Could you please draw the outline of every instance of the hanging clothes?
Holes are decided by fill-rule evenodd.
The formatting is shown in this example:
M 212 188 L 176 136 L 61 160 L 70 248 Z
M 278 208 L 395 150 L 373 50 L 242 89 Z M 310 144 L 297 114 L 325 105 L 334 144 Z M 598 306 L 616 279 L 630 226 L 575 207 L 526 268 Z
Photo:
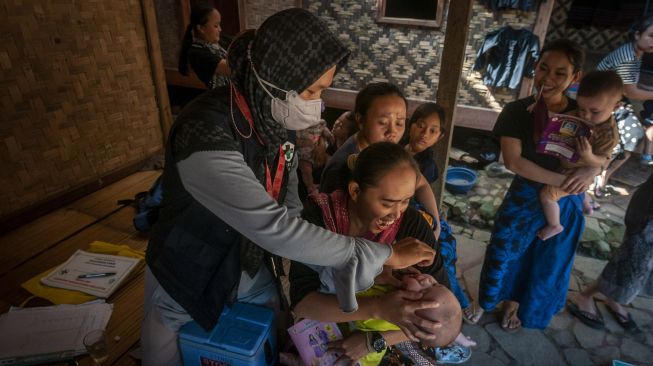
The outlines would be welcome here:
M 534 65 L 539 56 L 539 38 L 527 29 L 517 29 L 507 26 L 488 33 L 478 52 L 476 61 L 473 67 L 474 71 L 480 71 L 483 77 L 484 84 L 494 88 L 506 87 L 512 89 L 517 89 L 523 77 L 533 78 L 534 72 Z
M 515 9 L 525 11 L 536 11 L 540 1 L 538 0 L 484 0 L 485 5 L 490 9 L 494 11 L 508 9 Z
M 569 10 L 566 26 L 572 28 L 585 29 L 591 27 L 599 28 L 599 30 L 608 29 L 616 29 L 627 30 L 632 23 L 643 16 L 647 4 L 647 0 L 630 0 L 626 1 L 604 0 L 574 0 Z

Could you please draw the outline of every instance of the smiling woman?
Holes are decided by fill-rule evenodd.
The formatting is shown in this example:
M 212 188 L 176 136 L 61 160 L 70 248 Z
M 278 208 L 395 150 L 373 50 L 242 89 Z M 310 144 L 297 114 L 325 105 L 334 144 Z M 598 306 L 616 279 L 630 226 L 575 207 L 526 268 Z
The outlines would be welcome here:
M 496 216 L 491 238 L 486 250 L 485 259 L 481 274 L 478 300 L 481 308 L 469 318 L 473 321 L 478 321 L 483 311 L 493 310 L 500 302 L 504 302 L 500 325 L 505 331 L 514 331 L 522 326 L 541 329 L 546 328 L 553 315 L 564 307 L 570 273 L 576 248 L 583 230 L 582 195 L 600 169 L 580 167 L 567 177 L 557 172 L 560 162 L 556 158 L 536 153 L 534 136 L 536 129 L 535 116 L 531 111 L 536 99 L 531 96 L 507 104 L 499 116 L 493 132 L 500 137 L 501 150 L 507 167 L 516 174 Z M 572 41 L 562 39 L 545 45 L 535 69 L 535 87 L 541 91 L 540 97 L 551 112 L 564 113 L 576 108 L 575 101 L 566 97 L 563 93 L 579 75 L 584 56 L 582 49 Z M 562 233 L 543 242 L 535 235 L 545 222 L 537 194 L 544 183 L 553 185 L 573 194 L 560 200 L 561 220 L 567 230 Z

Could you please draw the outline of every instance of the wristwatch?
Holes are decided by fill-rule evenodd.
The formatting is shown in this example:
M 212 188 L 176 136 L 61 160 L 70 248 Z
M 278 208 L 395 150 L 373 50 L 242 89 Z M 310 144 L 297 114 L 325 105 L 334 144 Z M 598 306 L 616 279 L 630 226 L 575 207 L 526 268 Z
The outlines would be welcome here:
M 382 333 L 376 332 L 370 332 L 370 348 L 375 351 L 374 352 L 378 353 L 383 351 L 387 348 L 387 344 L 386 341 L 381 334 Z

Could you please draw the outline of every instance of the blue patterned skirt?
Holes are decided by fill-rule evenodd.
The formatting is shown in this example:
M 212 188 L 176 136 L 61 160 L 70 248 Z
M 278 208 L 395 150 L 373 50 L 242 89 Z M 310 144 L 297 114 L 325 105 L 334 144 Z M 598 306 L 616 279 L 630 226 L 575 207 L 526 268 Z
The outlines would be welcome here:
M 564 197 L 559 201 L 561 223 L 564 227 L 563 232 L 546 241 L 539 240 L 536 235 L 539 229 L 546 225 L 539 199 L 538 194 L 543 185 L 516 175 L 496 215 L 492 235 L 486 252 L 480 280 L 479 297 L 479 304 L 486 311 L 494 309 L 498 303 L 504 300 L 512 300 L 520 303 L 518 315 L 524 327 L 542 329 L 547 327 L 552 317 L 564 307 L 574 256 L 584 228 L 584 219 L 582 211 L 582 194 Z

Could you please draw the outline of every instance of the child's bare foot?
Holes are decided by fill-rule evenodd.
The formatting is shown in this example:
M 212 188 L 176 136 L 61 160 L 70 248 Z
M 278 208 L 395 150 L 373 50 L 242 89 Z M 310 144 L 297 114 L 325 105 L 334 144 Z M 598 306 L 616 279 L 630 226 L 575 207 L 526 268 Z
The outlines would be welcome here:
M 560 225 L 551 226 L 553 225 L 547 225 L 539 231 L 537 235 L 540 239 L 544 241 L 560 233 L 564 230 L 564 226 Z
M 457 344 L 464 347 L 472 347 L 477 345 L 477 343 L 469 337 L 465 336 L 461 331 L 453 342 Z
M 472 306 L 470 306 L 462 310 L 463 312 L 463 318 L 466 322 L 470 324 L 474 324 L 478 323 L 478 322 L 484 313 L 484 310 L 481 308 L 475 308 Z
M 589 198 L 587 194 L 586 193 L 586 197 L 583 202 L 583 212 L 584 214 L 589 216 L 593 214 L 594 210 L 598 210 L 601 206 L 596 202 Z

